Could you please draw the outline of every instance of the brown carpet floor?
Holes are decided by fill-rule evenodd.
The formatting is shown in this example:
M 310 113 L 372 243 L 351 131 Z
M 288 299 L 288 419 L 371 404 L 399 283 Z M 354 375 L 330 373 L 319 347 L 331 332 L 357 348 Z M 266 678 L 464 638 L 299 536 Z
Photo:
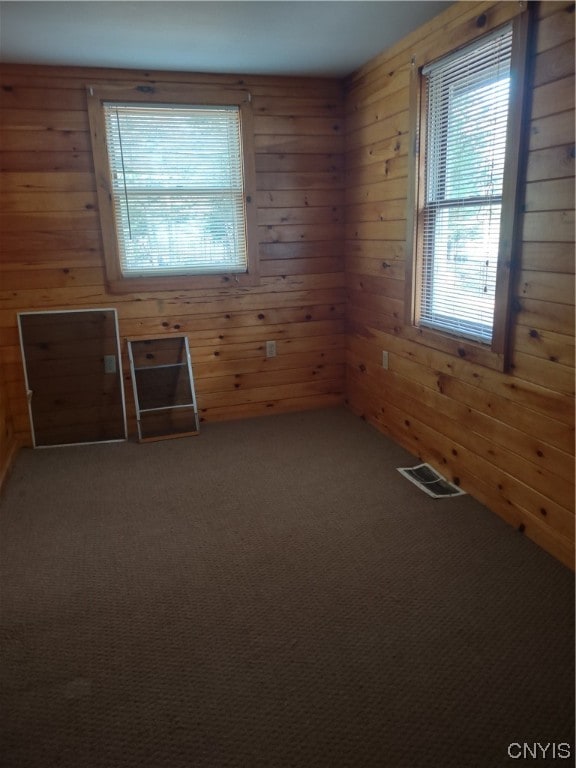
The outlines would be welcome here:
M 506 756 L 509 743 L 570 742 L 574 741 L 574 575 L 468 496 L 447 500 L 431 500 L 394 470 L 415 463 L 414 458 L 343 409 L 205 426 L 199 437 L 141 445 L 129 443 L 21 452 L 0 504 L 2 560 L 2 763 L 5 768 L 488 768 L 526 763 Z M 570 760 L 540 760 L 538 764 L 570 764 Z

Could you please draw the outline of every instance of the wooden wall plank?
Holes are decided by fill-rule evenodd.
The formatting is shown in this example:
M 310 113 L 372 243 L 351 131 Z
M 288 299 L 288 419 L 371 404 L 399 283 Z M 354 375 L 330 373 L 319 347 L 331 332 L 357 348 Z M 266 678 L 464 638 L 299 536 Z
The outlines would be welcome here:
M 298 224 L 322 224 L 343 222 L 344 216 L 344 211 L 342 207 L 338 206 L 325 206 L 321 207 L 286 207 L 262 208 L 257 212 L 258 224 L 271 226 L 275 225 Z
M 339 206 L 342 202 L 342 193 L 340 189 L 310 190 L 291 189 L 293 190 L 263 190 L 257 192 L 257 203 L 260 215 L 276 208 L 309 208 L 331 206 Z
M 90 173 L 93 167 L 92 155 L 88 152 L 46 152 L 42 151 L 30 152 L 26 151 L 16 152 L 0 152 L 0 172 L 66 172 L 70 171 Z
M 70 172 L 58 169 L 50 170 L 43 170 L 37 171 L 31 170 L 9 172 L 3 173 L 2 182 L 3 191 L 12 193 L 33 191 L 50 193 L 55 192 L 96 192 L 96 186 L 93 173 L 85 172 Z M 35 159 L 33 153 L 30 158 Z
M 282 413 L 311 410 L 341 405 L 343 395 L 339 392 L 308 396 L 288 398 L 281 400 L 270 399 L 265 401 L 239 405 L 219 407 L 205 407 L 200 409 L 201 421 L 228 421 L 236 419 L 259 417 L 276 413 Z
M 519 275 L 517 292 L 519 297 L 524 297 L 574 306 L 574 285 L 571 280 L 567 280 L 564 274 L 551 272 L 544 270 L 523 270 Z M 545 249 L 541 252 L 545 255 Z
M 517 302 L 515 316 L 517 324 L 536 330 L 554 331 L 560 327 L 565 334 L 574 337 L 574 311 L 572 306 L 568 304 L 559 304 L 554 301 L 543 301 L 524 298 Z
M 532 117 L 535 119 L 563 112 L 574 108 L 575 97 L 574 78 L 574 74 L 570 77 L 566 77 L 541 86 L 533 90 L 532 97 Z
M 97 202 L 96 195 L 92 193 L 79 194 L 75 192 L 48 193 L 44 192 L 9 192 L 2 189 L 0 193 L 0 212 L 5 213 L 13 213 L 32 212 L 38 213 L 51 212 L 71 212 L 96 210 Z
M 127 82 L 132 81 L 152 83 L 167 80 L 166 71 L 100 68 L 96 67 L 76 68 L 72 69 L 67 66 L 52 66 L 49 71 L 54 88 L 83 88 L 87 80 L 91 83 L 102 80 Z M 278 95 L 278 87 L 282 91 L 287 85 L 286 76 L 252 75 L 248 78 L 240 73 L 211 74 L 209 73 L 169 72 L 169 82 L 189 84 L 192 82 L 198 85 L 223 85 L 235 87 L 242 87 L 255 95 Z M 332 78 L 318 77 L 290 77 L 290 86 L 308 97 L 324 99 L 340 99 L 342 86 L 340 81 Z M 21 65 L 6 63 L 1 68 L 8 84 L 29 87 L 31 76 L 46 77 L 46 67 L 42 65 L 28 65 L 24 72 Z
M 344 124 L 342 118 L 307 117 L 283 116 L 270 116 L 257 114 L 254 121 L 254 132 L 258 135 L 314 136 L 312 137 L 339 135 L 343 132 Z
M 549 16 L 544 16 L 540 7 L 540 15 L 541 20 L 537 30 L 536 49 L 538 53 L 555 48 L 560 44 L 572 40 L 573 36 L 574 18 L 574 3 L 566 3 Z M 540 6 L 551 6 L 550 2 L 540 3 Z M 551 12 L 550 7 L 546 11 Z
M 574 74 L 574 46 L 573 37 L 561 44 L 557 44 L 545 51 L 537 55 L 535 65 L 534 84 L 536 87 Z
M 524 208 L 526 212 L 537 211 L 556 211 L 566 209 L 574 209 L 574 202 L 575 192 L 573 178 L 567 178 L 538 181 L 526 184 L 526 191 L 525 195 Z
M 310 172 L 325 173 L 340 173 L 343 169 L 343 155 L 334 153 L 325 153 L 269 152 L 258 152 L 255 157 L 255 166 L 257 174 L 274 173 L 284 174 L 289 173 L 306 173 Z
M 574 160 L 575 156 L 573 144 L 563 146 L 543 149 L 534 151 L 529 154 L 526 175 L 527 182 L 550 179 L 570 177 L 574 178 Z
M 31 151 L 62 152 L 88 152 L 90 148 L 90 137 L 88 131 L 72 131 L 48 130 L 44 132 L 23 130 L 19 129 L 14 129 L 3 130 L 2 145 L 4 151 L 26 152 Z
M 539 119 L 532 121 L 529 146 L 530 150 L 540 149 L 555 146 L 567 144 L 572 140 L 574 128 L 574 109 L 552 115 L 548 115 Z
M 568 22 L 572 22 L 574 11 L 574 4 L 573 0 L 544 0 L 544 2 L 539 2 L 537 6 L 537 15 L 541 25 L 543 20 L 556 15 L 560 16 L 562 26 Z M 538 33 L 538 39 L 541 37 Z M 554 45 L 554 39 L 551 44 Z

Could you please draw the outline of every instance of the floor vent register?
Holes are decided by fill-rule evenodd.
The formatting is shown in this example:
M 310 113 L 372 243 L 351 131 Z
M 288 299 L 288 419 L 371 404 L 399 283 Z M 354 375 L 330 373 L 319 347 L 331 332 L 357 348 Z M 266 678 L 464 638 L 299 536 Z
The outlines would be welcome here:
M 432 467 L 428 464 L 424 463 L 411 468 L 398 468 L 399 472 L 423 491 L 430 496 L 434 498 L 443 498 L 464 495 L 465 491 L 449 482 L 443 477 Z

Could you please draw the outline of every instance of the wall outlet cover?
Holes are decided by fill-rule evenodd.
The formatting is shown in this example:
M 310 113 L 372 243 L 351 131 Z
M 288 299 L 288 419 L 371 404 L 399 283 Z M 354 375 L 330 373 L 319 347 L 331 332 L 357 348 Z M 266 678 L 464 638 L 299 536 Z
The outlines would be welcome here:
M 104 355 L 104 367 L 105 373 L 111 374 L 116 373 L 117 368 L 116 365 L 116 355 Z

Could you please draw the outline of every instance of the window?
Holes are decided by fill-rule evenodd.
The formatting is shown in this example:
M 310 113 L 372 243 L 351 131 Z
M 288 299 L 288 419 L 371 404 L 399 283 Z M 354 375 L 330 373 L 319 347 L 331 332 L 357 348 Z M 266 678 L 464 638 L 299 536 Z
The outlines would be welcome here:
M 500 369 L 506 366 L 506 337 L 510 267 L 516 235 L 518 175 L 523 102 L 522 63 L 525 57 L 525 34 L 519 32 L 516 20 L 447 55 L 425 64 L 417 72 L 417 155 L 413 183 L 416 208 L 412 226 L 414 259 L 409 266 L 409 322 L 423 342 Z
M 143 86 L 138 87 L 91 86 L 88 91 L 89 107 L 108 282 L 113 290 L 142 290 L 216 286 L 234 282 L 250 285 L 258 276 L 252 235 L 254 180 L 248 93 L 235 91 L 194 91 Z
M 490 344 L 492 336 L 498 254 L 510 78 L 511 26 L 489 39 L 448 59 L 433 64 L 422 71 L 426 81 L 427 117 L 425 148 L 425 185 L 422 218 L 423 235 L 422 260 L 423 277 L 420 300 L 420 324 Z

